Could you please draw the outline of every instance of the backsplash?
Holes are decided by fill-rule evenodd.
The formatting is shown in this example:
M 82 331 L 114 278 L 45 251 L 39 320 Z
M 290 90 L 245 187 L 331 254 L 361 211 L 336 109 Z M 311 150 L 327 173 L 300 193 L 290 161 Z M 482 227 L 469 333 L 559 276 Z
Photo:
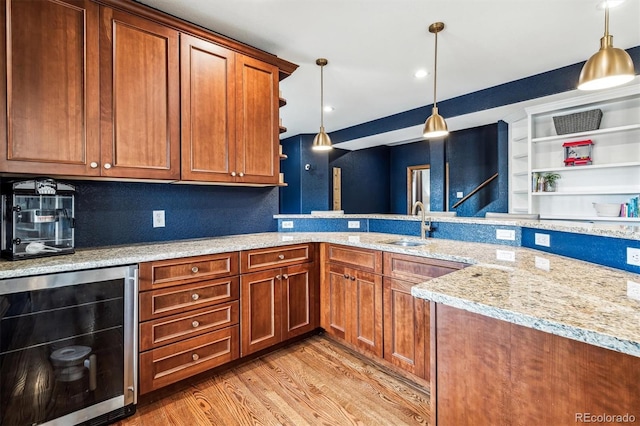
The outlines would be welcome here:
M 219 236 L 226 235 L 277 231 L 277 224 L 272 215 L 278 214 L 278 189 L 273 187 L 262 188 L 172 184 L 89 181 L 78 181 L 58 179 L 76 186 L 76 219 L 75 236 L 76 248 L 83 248 Z M 165 210 L 165 228 L 152 228 L 152 210 Z

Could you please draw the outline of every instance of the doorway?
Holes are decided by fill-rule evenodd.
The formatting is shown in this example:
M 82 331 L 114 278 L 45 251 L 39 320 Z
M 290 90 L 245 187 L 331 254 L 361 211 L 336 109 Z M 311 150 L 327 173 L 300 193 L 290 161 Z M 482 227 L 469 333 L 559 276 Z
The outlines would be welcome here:
M 421 201 L 424 205 L 426 211 L 430 211 L 430 165 L 418 165 L 407 167 L 407 214 L 411 214 L 412 207 L 416 201 Z

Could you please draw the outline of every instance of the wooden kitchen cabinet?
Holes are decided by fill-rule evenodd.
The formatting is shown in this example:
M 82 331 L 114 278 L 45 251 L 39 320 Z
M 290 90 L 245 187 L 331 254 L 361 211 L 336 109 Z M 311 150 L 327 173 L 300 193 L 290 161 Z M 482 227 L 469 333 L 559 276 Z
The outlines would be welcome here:
M 465 263 L 395 253 L 385 252 L 383 256 L 384 286 L 384 359 L 418 377 L 429 380 L 430 376 L 430 308 L 428 301 L 411 296 L 411 287 L 417 284 L 455 271 L 467 267 Z
M 277 184 L 279 179 L 278 100 L 278 68 L 235 52 L 203 39 L 183 34 L 181 39 L 182 123 L 182 180 L 255 184 Z
M 0 32 L 0 71 L 7 84 L 0 84 L 0 136 L 6 148 L 0 158 L 0 172 L 58 175 L 99 175 L 99 169 L 92 169 L 90 163 L 99 161 L 100 149 L 99 128 L 100 124 L 99 85 L 99 6 L 88 0 L 33 0 L 29 1 L 3 0 L 0 5 L 0 25 L 4 26 Z
M 101 150 L 100 160 L 101 176 L 124 178 L 138 178 L 176 180 L 180 179 L 180 159 L 179 32 L 171 28 L 131 14 L 105 7 L 100 8 L 100 64 Z
M 321 325 L 328 333 L 345 341 L 361 351 L 383 357 L 383 295 L 381 270 L 382 260 L 382 253 L 378 251 L 328 244 L 324 244 L 323 249 L 324 270 L 321 286 Z
M 241 271 L 258 270 L 257 272 L 245 273 L 241 276 L 241 357 L 272 346 L 288 339 L 314 330 L 318 325 L 318 300 L 317 271 L 313 256 L 313 244 L 278 247 L 245 251 L 241 253 Z M 294 260 L 286 255 L 292 255 L 299 260 Z M 271 269 L 264 269 L 267 265 L 271 265 Z M 305 252 L 307 255 L 297 256 Z
M 143 263 L 139 265 L 139 362 L 140 394 L 144 394 L 170 384 L 239 358 L 240 344 L 239 330 L 240 308 L 239 256 L 237 252 L 218 254 Z

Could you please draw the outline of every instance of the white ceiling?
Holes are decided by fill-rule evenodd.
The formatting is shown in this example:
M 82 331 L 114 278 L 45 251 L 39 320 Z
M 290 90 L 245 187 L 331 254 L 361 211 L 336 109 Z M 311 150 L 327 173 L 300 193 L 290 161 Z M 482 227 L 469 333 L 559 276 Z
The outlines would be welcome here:
M 415 79 L 414 72 L 422 67 L 432 73 L 434 54 L 434 36 L 426 30 L 431 23 L 442 20 L 447 28 L 438 35 L 438 102 L 447 99 L 586 60 L 597 51 L 604 31 L 604 11 L 596 8 L 599 0 L 138 0 L 146 4 L 263 50 L 299 65 L 298 70 L 279 84 L 288 104 L 279 111 L 283 124 L 289 130 L 282 137 L 318 132 L 320 117 L 320 70 L 314 61 L 320 57 L 328 58 L 329 64 L 324 68 L 325 104 L 336 108 L 333 112 L 325 113 L 325 129 L 330 132 L 430 104 L 433 100 L 433 74 L 422 80 Z M 610 11 L 610 32 L 614 37 L 614 46 L 624 49 L 640 45 L 640 0 L 628 0 Z

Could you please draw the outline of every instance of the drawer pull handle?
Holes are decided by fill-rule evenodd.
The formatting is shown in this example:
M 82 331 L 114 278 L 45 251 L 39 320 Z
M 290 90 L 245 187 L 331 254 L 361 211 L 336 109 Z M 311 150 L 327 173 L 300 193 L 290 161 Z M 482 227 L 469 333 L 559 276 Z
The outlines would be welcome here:
M 283 274 L 283 279 L 287 280 L 288 279 L 288 275 L 287 274 Z
M 193 266 L 191 269 L 192 273 L 197 273 L 199 270 L 200 269 L 196 266 Z
M 199 359 L 199 355 L 195 353 L 193 355 L 192 353 L 192 357 L 193 361 L 198 361 Z
M 196 301 L 198 300 L 200 296 L 196 293 L 194 293 L 194 295 L 193 293 L 191 297 L 192 299 L 192 300 Z
M 282 260 L 286 258 L 285 257 L 284 254 L 280 254 L 278 257 L 278 259 Z
M 193 328 L 197 328 L 200 324 L 197 320 L 194 320 L 192 323 Z

